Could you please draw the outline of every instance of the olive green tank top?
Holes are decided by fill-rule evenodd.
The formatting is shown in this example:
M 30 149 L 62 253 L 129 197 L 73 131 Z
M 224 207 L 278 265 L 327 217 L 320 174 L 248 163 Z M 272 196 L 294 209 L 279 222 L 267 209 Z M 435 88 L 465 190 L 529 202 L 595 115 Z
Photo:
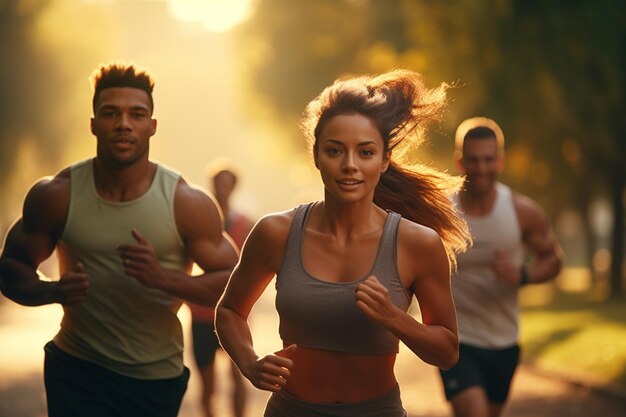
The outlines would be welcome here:
M 158 164 L 154 179 L 148 191 L 135 200 L 123 202 L 106 201 L 97 194 L 93 178 L 92 159 L 77 163 L 71 167 L 71 197 L 65 227 L 58 246 L 60 273 L 73 269 L 79 260 L 83 263 L 90 279 L 90 290 L 86 301 L 78 305 L 65 307 L 60 330 L 53 342 L 64 351 L 86 361 L 90 361 L 120 374 L 140 379 L 163 379 L 179 376 L 183 371 L 183 333 L 177 314 L 182 301 L 160 290 L 145 287 L 134 278 L 126 275 L 117 247 L 122 244 L 136 244 L 130 230 L 135 228 L 154 246 L 160 263 L 164 268 L 188 272 L 190 261 L 176 227 L 173 209 L 174 195 L 180 176 Z

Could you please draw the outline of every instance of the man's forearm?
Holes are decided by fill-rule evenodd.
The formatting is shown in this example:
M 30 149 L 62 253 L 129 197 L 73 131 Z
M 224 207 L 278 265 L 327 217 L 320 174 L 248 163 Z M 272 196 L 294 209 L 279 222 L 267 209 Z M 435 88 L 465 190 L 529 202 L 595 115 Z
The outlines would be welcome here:
M 555 278 L 560 272 L 562 268 L 562 259 L 556 254 L 548 256 L 538 260 L 529 266 L 527 271 L 528 277 L 528 283 L 541 283 L 549 281 Z
M 208 307 L 215 307 L 225 288 L 232 271 L 231 269 L 207 272 L 201 275 L 190 277 L 183 273 L 173 273 L 163 284 L 162 290 L 172 295 L 192 303 Z
M 19 304 L 27 306 L 38 306 L 57 302 L 56 282 L 42 281 L 34 268 L 19 261 L 3 256 L 0 260 L 0 288 L 5 296 L 10 299 Z

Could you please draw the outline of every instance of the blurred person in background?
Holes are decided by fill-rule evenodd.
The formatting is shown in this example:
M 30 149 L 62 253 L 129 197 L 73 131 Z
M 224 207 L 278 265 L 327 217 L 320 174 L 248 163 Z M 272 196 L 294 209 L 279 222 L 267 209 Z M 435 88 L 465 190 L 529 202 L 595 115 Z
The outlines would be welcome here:
M 237 260 L 237 252 L 223 229 L 218 208 L 208 194 L 188 184 L 178 173 L 149 160 L 150 138 L 156 133 L 157 121 L 153 117 L 153 79 L 148 73 L 130 64 L 112 62 L 99 67 L 92 76 L 94 89 L 91 131 L 96 138 L 96 156 L 73 164 L 52 177 L 42 179 L 29 190 L 23 205 L 23 213 L 8 232 L 0 261 L 0 275 L 3 293 L 17 303 L 28 306 L 61 303 L 64 312 L 60 330 L 45 347 L 44 377 L 49 417 L 141 416 L 177 416 L 190 373 L 183 363 L 183 331 L 176 313 L 184 300 L 209 305 L 216 303 Z M 36 268 L 57 249 L 60 279 L 46 279 L 39 276 Z M 193 262 L 203 270 L 202 275 L 190 277 Z
M 446 369 L 457 363 L 458 345 L 455 310 L 450 289 L 450 265 L 470 239 L 465 223 L 456 214 L 449 196 L 463 181 L 421 166 L 408 166 L 401 162 L 402 151 L 415 146 L 423 137 L 425 127 L 439 119 L 446 102 L 446 84 L 430 90 L 424 86 L 421 75 L 407 70 L 397 70 L 372 77 L 356 77 L 335 81 L 307 106 L 302 126 L 324 185 L 324 199 L 283 212 L 267 215 L 254 226 L 216 311 L 216 326 L 221 345 L 255 387 L 272 392 L 265 409 L 265 417 L 293 416 L 304 417 L 323 416 L 406 417 L 393 368 L 401 340 L 424 362 Z M 247 319 L 251 309 L 275 275 L 282 350 L 264 356 L 256 353 Z M 419 301 L 423 323 L 406 313 L 414 296 Z
M 452 368 L 441 372 L 446 398 L 450 401 L 455 417 L 499 417 L 507 400 L 512 379 L 520 359 L 520 348 L 518 344 L 518 290 L 526 285 L 546 282 L 555 278 L 562 268 L 562 252 L 543 210 L 535 201 L 512 190 L 497 180 L 504 167 L 504 136 L 498 124 L 491 119 L 476 117 L 461 122 L 455 134 L 455 157 L 458 168 L 465 176 L 465 184 L 460 193 L 453 197 L 469 227 L 474 245 L 458 257 L 458 269 L 453 273 L 452 287 L 459 325 L 460 357 L 458 364 Z M 527 253 L 533 259 L 526 263 Z
M 194 358 L 201 377 L 202 387 L 201 401 L 205 417 L 214 417 L 213 406 L 213 395 L 215 391 L 215 363 L 216 351 L 220 348 L 214 325 L 214 308 L 201 306 L 193 303 L 188 303 L 191 312 L 192 322 L 191 326 L 192 332 Z M 247 216 L 234 210 L 231 204 L 231 197 L 236 187 L 238 179 L 238 172 L 231 161 L 224 158 L 218 158 L 211 163 L 207 169 L 210 187 L 221 208 L 225 224 L 225 229 L 239 248 L 243 247 L 244 242 L 254 224 Z M 232 379 L 231 405 L 234 417 L 243 417 L 245 413 L 246 399 L 246 390 L 245 381 L 237 367 L 228 358 Z

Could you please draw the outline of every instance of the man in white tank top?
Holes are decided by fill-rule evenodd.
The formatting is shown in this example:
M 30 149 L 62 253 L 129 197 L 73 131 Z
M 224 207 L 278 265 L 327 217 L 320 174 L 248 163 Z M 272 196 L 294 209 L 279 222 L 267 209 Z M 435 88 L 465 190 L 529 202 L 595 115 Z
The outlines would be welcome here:
M 452 287 L 459 327 L 460 360 L 453 368 L 441 372 L 446 398 L 450 401 L 455 417 L 498 417 L 504 408 L 512 378 L 519 360 L 517 291 L 524 285 L 545 282 L 557 277 L 562 265 L 562 253 L 542 208 L 530 198 L 515 192 L 496 180 L 504 165 L 504 137 L 500 128 L 493 120 L 476 116 L 459 124 L 455 139 L 455 157 L 459 168 L 466 177 L 465 186 L 456 198 L 456 203 L 467 223 L 473 238 L 473 247 L 458 257 L 458 269 L 452 277 Z M 530 256 L 531 262 L 525 263 L 525 250 Z

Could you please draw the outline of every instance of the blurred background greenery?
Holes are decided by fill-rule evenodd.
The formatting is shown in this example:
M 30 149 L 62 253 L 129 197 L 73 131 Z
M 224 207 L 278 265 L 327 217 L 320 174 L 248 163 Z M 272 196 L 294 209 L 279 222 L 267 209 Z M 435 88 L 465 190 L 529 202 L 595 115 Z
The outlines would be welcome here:
M 30 185 L 43 175 L 51 175 L 74 160 L 92 156 L 95 148 L 88 130 L 91 94 L 88 76 L 102 61 L 127 60 L 149 69 L 156 78 L 155 97 L 159 131 L 151 147 L 153 157 L 180 170 L 193 182 L 205 186 L 205 165 L 216 156 L 227 156 L 240 163 L 243 181 L 236 203 L 253 217 L 288 208 L 300 201 L 321 197 L 322 189 L 297 126 L 304 105 L 334 79 L 347 74 L 376 73 L 403 66 L 421 72 L 431 87 L 443 82 L 451 84 L 449 109 L 442 125 L 430 133 L 430 141 L 414 152 L 419 161 L 453 172 L 453 136 L 457 123 L 476 114 L 493 118 L 501 124 L 507 140 L 507 168 L 502 180 L 539 201 L 548 212 L 566 253 L 566 269 L 556 282 L 522 293 L 528 358 L 553 358 L 546 346 L 564 347 L 561 356 L 583 368 L 581 356 L 568 356 L 564 341 L 586 340 L 576 348 L 596 351 L 599 334 L 576 338 L 589 320 L 599 326 L 615 353 L 596 356 L 613 360 L 608 364 L 591 361 L 590 369 L 611 369 L 609 380 L 624 382 L 626 341 L 624 289 L 624 216 L 626 196 L 626 128 L 625 107 L 626 3 L 622 0 L 489 0 L 483 1 L 355 0 L 0 0 L 0 233 L 19 215 L 21 201 Z

